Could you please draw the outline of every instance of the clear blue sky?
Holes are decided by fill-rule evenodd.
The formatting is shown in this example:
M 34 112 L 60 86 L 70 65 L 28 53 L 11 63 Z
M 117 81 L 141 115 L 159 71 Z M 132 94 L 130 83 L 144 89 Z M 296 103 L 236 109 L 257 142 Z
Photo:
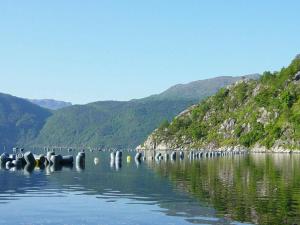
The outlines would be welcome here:
M 49 1 L 31 0 L 0 0 L 0 92 L 31 98 L 52 98 L 70 101 L 74 103 L 85 103 L 100 100 L 124 100 L 142 97 L 161 92 L 172 85 L 222 75 L 241 75 L 269 70 L 277 70 L 288 64 L 295 55 L 300 52 L 300 21 L 299 16 L 300 0 L 280 0 L 205 0 L 138 0 L 114 1 L 104 0 L 53 0 Z

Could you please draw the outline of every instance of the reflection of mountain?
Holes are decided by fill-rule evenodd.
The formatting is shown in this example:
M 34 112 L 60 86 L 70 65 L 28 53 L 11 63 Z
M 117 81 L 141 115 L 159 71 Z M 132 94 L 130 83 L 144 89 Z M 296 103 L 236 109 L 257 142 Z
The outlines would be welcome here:
M 237 221 L 250 222 L 258 224 L 300 224 L 300 155 L 293 155 L 293 156 L 281 154 L 276 155 L 250 155 L 245 158 L 241 157 L 231 158 L 221 158 L 214 160 L 202 160 L 198 162 L 181 164 L 167 164 L 167 166 L 160 166 L 152 163 L 151 166 L 156 172 L 162 176 L 167 176 L 178 188 L 186 190 L 202 202 L 207 202 L 216 209 L 219 216 L 225 217 L 229 217 Z
M 31 176 L 23 176 L 8 172 L 0 171 L 0 179 L 1 183 L 0 196 L 10 191 L 10 197 L 2 201 L 8 201 L 12 200 L 14 195 L 20 198 L 29 193 L 33 195 L 42 193 L 53 194 L 71 192 L 76 192 L 82 195 L 92 195 L 98 198 L 104 199 L 109 202 L 124 198 L 136 200 L 141 204 L 150 205 L 158 205 L 163 213 L 170 216 L 184 217 L 187 221 L 200 223 L 207 223 L 206 218 L 213 218 L 221 224 L 229 223 L 223 219 L 216 219 L 214 213 L 213 209 L 201 204 L 189 197 L 186 193 L 173 188 L 169 181 L 165 178 L 156 174 L 143 163 L 137 167 L 133 161 L 129 164 L 124 163 L 120 171 L 110 168 L 110 161 L 107 154 L 91 153 L 87 153 L 86 166 L 85 171 L 76 172 L 76 169 L 53 173 L 49 176 L 45 176 L 45 173 L 37 172 L 35 170 Z M 94 165 L 93 159 L 95 155 L 100 156 L 100 164 L 97 166 Z M 15 190 L 12 194 L 11 190 Z
M 269 155 L 263 154 L 238 157 L 228 157 L 191 162 L 187 161 L 162 163 L 148 162 L 143 163 L 137 168 L 133 161 L 130 165 L 125 163 L 119 171 L 110 168 L 110 160 L 106 154 L 92 153 L 87 153 L 86 168 L 83 172 L 76 172 L 76 169 L 53 173 L 49 176 L 45 176 L 46 172 L 34 171 L 31 176 L 24 176 L 22 171 L 16 172 L 0 171 L 0 203 L 21 199 L 23 196 L 58 195 L 65 193 L 72 192 L 87 196 L 88 195 L 103 199 L 108 202 L 115 201 L 123 198 L 135 200 L 141 205 L 158 205 L 164 214 L 172 216 L 180 216 L 191 222 L 200 223 L 209 223 L 203 219 L 200 221 L 194 218 L 201 216 L 207 218 L 228 217 L 236 221 L 249 222 L 260 224 L 300 224 L 300 155 L 289 155 L 279 154 Z M 100 159 L 100 163 L 97 167 L 93 163 L 93 158 L 96 154 Z M 227 224 L 228 220 L 219 219 L 218 224 Z

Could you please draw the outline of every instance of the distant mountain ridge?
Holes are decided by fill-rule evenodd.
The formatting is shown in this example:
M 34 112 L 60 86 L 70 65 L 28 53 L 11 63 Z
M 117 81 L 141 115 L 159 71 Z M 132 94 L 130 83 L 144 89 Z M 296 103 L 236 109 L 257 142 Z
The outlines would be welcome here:
M 25 99 L 18 98 L 10 95 L 0 94 L 0 149 L 2 146 L 11 147 L 16 145 L 23 146 L 52 146 L 99 147 L 111 147 L 130 148 L 134 147 L 146 139 L 147 136 L 158 126 L 166 120 L 171 120 L 179 113 L 188 107 L 215 93 L 219 89 L 244 78 L 242 77 L 220 77 L 191 83 L 183 85 L 177 85 L 160 94 L 141 99 L 126 101 L 102 101 L 91 103 L 84 105 L 71 105 L 63 103 L 58 107 L 65 107 L 56 110 L 58 101 L 46 101 L 42 100 L 34 101 L 35 104 Z
M 70 102 L 60 101 L 52 99 L 26 99 L 29 101 L 44 108 L 50 109 L 52 110 L 56 110 L 64 108 L 72 105 L 72 103 Z
M 213 94 L 221 88 L 246 77 L 229 77 L 224 77 L 209 79 L 202 81 L 193 82 L 189 84 L 175 86 L 160 94 L 141 99 L 137 99 L 129 101 L 104 101 L 96 102 L 84 105 L 75 105 L 55 111 L 53 115 L 47 121 L 40 134 L 34 142 L 37 145 L 57 145 L 64 146 L 69 145 L 98 147 L 96 146 L 111 147 L 134 147 L 140 143 L 160 124 L 166 120 L 170 120 L 179 113 L 186 108 Z
M 257 79 L 261 76 L 258 74 L 248 74 L 250 75 L 238 76 L 222 76 L 201 80 L 195 81 L 185 84 L 178 84 L 171 87 L 165 91 L 160 94 L 151 96 L 151 97 L 162 100 L 165 99 L 184 99 L 188 100 L 201 99 L 210 96 L 218 91 L 220 87 L 224 87 L 230 85 L 235 82 L 242 79 Z

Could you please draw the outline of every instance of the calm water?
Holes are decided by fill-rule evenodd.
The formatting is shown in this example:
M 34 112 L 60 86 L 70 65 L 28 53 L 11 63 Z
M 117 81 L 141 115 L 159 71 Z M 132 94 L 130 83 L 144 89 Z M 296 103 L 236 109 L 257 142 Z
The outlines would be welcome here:
M 121 168 L 111 167 L 108 153 L 87 153 L 85 170 L 75 168 L 64 168 L 60 171 L 54 171 L 50 169 L 29 171 L 14 171 L 0 170 L 0 224 L 126 224 L 130 225 L 139 224 L 263 224 L 300 224 L 300 155 L 266 155 L 262 154 L 242 156 L 227 156 L 222 158 L 206 159 L 191 162 L 188 160 L 172 162 L 142 162 L 139 166 L 133 161 L 126 163 L 126 156 L 131 153 L 125 153 L 123 157 L 123 164 Z M 94 165 L 94 157 L 99 157 L 100 161 L 98 165 Z

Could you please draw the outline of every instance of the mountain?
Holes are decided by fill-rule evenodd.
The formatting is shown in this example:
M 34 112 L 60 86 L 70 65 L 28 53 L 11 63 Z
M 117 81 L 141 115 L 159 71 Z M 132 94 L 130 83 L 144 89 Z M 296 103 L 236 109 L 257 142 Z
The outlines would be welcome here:
M 72 103 L 68 102 L 61 101 L 50 99 L 29 99 L 27 100 L 35 104 L 47 109 L 54 110 L 61 109 L 72 105 Z
M 255 151 L 272 151 L 279 152 L 296 150 L 300 150 L 300 58 L 296 57 L 289 66 L 278 72 L 265 72 L 259 80 L 253 80 L 245 79 L 238 81 L 234 84 L 220 90 L 214 95 L 198 104 L 191 107 L 181 113 L 170 123 L 164 123 L 149 136 L 145 143 L 138 147 L 140 149 L 183 149 L 200 148 L 213 150 L 218 149 L 246 148 Z
M 250 75 L 234 77 L 232 76 L 223 76 L 191 82 L 187 84 L 179 84 L 172 87 L 168 89 L 162 93 L 158 95 L 154 95 L 152 96 L 153 98 L 162 100 L 167 99 L 173 99 L 180 100 L 178 99 L 193 100 L 198 100 L 212 95 L 216 93 L 221 87 L 225 87 L 237 81 L 245 78 L 254 79 L 258 79 L 260 75 L 258 74 L 250 74 Z
M 46 120 L 52 114 L 49 110 L 42 108 L 31 103 L 26 100 L 9 95 L 0 93 L 0 146 L 1 150 L 5 145 L 6 149 L 16 145 L 22 145 L 27 142 L 35 138 L 38 134 L 40 130 L 43 126 Z
M 113 147 L 134 147 L 140 143 L 160 124 L 166 120 L 170 120 L 176 115 L 184 109 L 198 102 L 209 95 L 214 93 L 219 89 L 242 78 L 240 77 L 220 77 L 207 80 L 199 81 L 184 85 L 176 86 L 160 94 L 137 100 L 133 100 L 124 102 L 112 101 L 103 101 L 92 103 L 85 105 L 76 105 L 55 111 L 51 117 L 47 121 L 40 134 L 34 142 L 35 145 L 83 146 L 100 147 L 98 146 Z

